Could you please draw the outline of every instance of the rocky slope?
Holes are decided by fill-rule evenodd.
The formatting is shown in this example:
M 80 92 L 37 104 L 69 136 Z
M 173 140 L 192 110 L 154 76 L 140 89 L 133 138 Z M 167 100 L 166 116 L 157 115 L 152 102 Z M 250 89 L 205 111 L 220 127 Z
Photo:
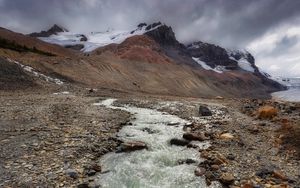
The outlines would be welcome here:
M 172 95 L 202 97 L 213 97 L 217 96 L 230 97 L 257 97 L 264 98 L 269 97 L 269 93 L 284 88 L 279 84 L 272 81 L 259 72 L 251 54 L 245 53 L 229 52 L 222 48 L 217 46 L 200 42 L 185 46 L 178 41 L 171 27 L 159 23 L 149 24 L 139 24 L 137 29 L 127 32 L 109 31 L 102 33 L 92 33 L 86 36 L 86 40 L 82 40 L 82 34 L 74 34 L 55 27 L 49 30 L 52 35 L 48 37 L 34 38 L 3 29 L 0 30 L 0 37 L 24 47 L 53 54 L 49 56 L 38 53 L 32 50 L 20 52 L 5 48 L 0 48 L 0 56 L 11 59 L 29 66 L 46 75 L 50 75 L 67 83 L 75 83 L 85 87 L 108 88 L 126 92 L 138 92 L 162 95 Z M 84 45 L 83 51 L 95 50 L 88 53 L 84 53 L 63 48 L 46 42 L 54 43 L 67 47 L 66 45 Z

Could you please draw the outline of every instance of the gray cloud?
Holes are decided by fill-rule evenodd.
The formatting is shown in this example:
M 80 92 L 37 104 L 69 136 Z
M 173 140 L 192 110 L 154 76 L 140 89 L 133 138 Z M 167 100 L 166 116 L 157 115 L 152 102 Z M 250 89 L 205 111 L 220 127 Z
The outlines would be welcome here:
M 55 23 L 62 25 L 74 32 L 102 31 L 109 28 L 122 29 L 130 29 L 141 22 L 149 22 L 161 21 L 173 27 L 178 39 L 182 42 L 186 43 L 197 40 L 215 43 L 225 47 L 234 48 L 244 48 L 254 40 L 262 36 L 271 30 L 282 25 L 299 25 L 300 9 L 300 1 L 294 0 L 187 0 L 185 1 L 179 0 L 75 0 L 0 0 L 0 26 L 25 33 L 46 29 L 51 25 Z M 277 45 L 291 45 L 288 39 Z

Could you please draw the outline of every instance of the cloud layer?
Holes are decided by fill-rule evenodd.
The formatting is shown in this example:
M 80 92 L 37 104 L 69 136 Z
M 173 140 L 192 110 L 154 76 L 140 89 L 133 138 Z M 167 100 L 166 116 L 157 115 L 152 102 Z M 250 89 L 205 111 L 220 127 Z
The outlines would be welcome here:
M 62 25 L 71 30 L 77 32 L 102 31 L 109 28 L 120 29 L 131 29 L 141 22 L 149 22 L 161 21 L 172 26 L 179 40 L 184 43 L 199 40 L 218 44 L 225 47 L 232 48 L 246 48 L 256 56 L 258 65 L 274 74 L 289 74 L 295 76 L 300 76 L 299 62 L 300 58 L 297 53 L 300 49 L 299 36 L 300 38 L 300 1 L 286 0 L 190 0 L 183 1 L 179 0 L 77 0 L 0 0 L 0 26 L 24 33 L 46 29 L 51 25 L 55 23 Z

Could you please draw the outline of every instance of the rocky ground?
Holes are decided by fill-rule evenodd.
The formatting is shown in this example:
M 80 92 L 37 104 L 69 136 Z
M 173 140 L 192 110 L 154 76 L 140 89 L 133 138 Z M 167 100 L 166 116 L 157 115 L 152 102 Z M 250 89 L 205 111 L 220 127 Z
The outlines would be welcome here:
M 201 157 L 206 159 L 195 171 L 195 175 L 206 176 L 208 185 L 212 181 L 217 180 L 221 181 L 225 187 L 278 187 L 299 187 L 300 183 L 299 145 L 300 113 L 300 104 L 292 103 L 255 100 L 231 100 L 217 99 L 213 100 L 195 99 L 180 99 L 166 101 L 165 99 L 154 100 L 119 101 L 122 103 L 131 103 L 138 106 L 143 107 L 153 108 L 173 114 L 189 120 L 194 123 L 186 126 L 186 134 L 182 137 L 189 140 L 209 140 L 212 146 L 206 150 L 199 150 Z M 259 108 L 268 104 L 278 110 L 276 115 L 270 119 L 259 118 Z M 207 113 L 205 106 L 212 114 Z M 199 106 L 203 114 L 199 113 Z M 190 144 L 186 147 L 193 147 Z
M 5 94 L 0 97 L 0 187 L 74 187 L 86 181 L 88 177 L 101 172 L 101 167 L 96 162 L 101 155 L 114 150 L 118 144 L 115 135 L 122 126 L 127 122 L 130 115 L 126 112 L 98 107 L 92 105 L 98 98 L 81 97 L 70 94 L 44 94 L 36 95 L 31 93 L 18 95 L 10 93 L 9 95 Z
M 217 180 L 221 181 L 225 187 L 299 187 L 300 183 L 299 144 L 299 124 L 300 108 L 299 104 L 294 104 L 255 100 L 206 99 L 148 96 L 132 95 L 110 91 L 98 93 L 93 91 L 82 90 L 69 93 L 58 93 L 48 92 L 37 94 L 29 93 L 1 93 L 0 102 L 0 187 L 86 187 L 93 184 L 94 175 L 101 173 L 101 167 L 97 163 L 100 157 L 107 152 L 114 151 L 120 143 L 116 138 L 117 131 L 130 120 L 130 114 L 119 110 L 114 110 L 99 106 L 93 106 L 93 104 L 107 97 L 119 98 L 116 105 L 126 104 L 156 109 L 177 115 L 194 123 L 185 126 L 186 134 L 182 136 L 187 140 L 207 140 L 211 142 L 211 147 L 206 150 L 199 150 L 201 157 L 206 159 L 195 171 L 196 176 L 205 176 L 208 184 L 212 181 Z M 273 106 L 278 109 L 278 113 L 271 119 L 259 119 L 257 114 L 260 107 L 267 104 Z M 189 143 L 186 147 L 195 147 Z M 201 105 L 201 113 L 198 112 Z

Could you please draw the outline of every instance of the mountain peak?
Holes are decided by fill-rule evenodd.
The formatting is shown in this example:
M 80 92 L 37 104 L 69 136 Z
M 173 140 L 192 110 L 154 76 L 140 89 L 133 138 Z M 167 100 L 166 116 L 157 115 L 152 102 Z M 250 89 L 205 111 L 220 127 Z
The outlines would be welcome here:
M 162 45 L 166 46 L 175 45 L 179 44 L 175 36 L 175 34 L 172 28 L 172 27 L 166 25 L 161 23 L 162 22 L 158 22 L 147 26 L 146 29 L 146 35 L 152 38 L 157 42 Z
M 68 30 L 63 27 L 56 24 L 54 24 L 47 32 L 57 33 L 62 32 L 68 32 Z
M 38 33 L 37 32 L 29 34 L 29 36 L 34 37 L 48 37 L 52 35 L 56 35 L 57 33 L 64 32 L 68 32 L 68 30 L 63 27 L 56 24 L 54 24 L 50 29 L 46 31 L 42 31 Z

